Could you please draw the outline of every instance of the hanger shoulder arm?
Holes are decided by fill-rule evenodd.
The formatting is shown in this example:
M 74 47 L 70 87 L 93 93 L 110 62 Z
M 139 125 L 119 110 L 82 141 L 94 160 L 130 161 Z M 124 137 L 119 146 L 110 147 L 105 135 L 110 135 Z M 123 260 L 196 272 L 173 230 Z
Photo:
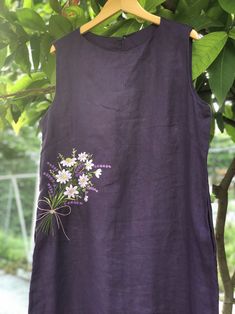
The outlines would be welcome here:
M 55 54 L 56 53 L 56 49 L 54 45 L 52 44 L 50 48 L 50 52 L 51 54 Z
M 190 31 L 190 37 L 193 39 L 200 39 L 200 37 L 198 33 L 195 29 L 192 29 L 191 33 Z

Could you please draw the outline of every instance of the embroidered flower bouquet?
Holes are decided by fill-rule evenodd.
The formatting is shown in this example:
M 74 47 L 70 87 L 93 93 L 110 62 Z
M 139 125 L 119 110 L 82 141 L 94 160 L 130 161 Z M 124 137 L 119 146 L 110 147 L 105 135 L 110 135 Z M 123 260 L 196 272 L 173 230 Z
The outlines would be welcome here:
M 48 196 L 44 196 L 44 198 L 38 200 L 38 204 L 43 204 L 43 208 L 38 206 L 39 214 L 37 218 L 38 223 L 36 230 L 48 233 L 51 231 L 54 236 L 53 222 L 57 223 L 58 228 L 62 228 L 63 232 L 68 240 L 69 239 L 65 232 L 62 222 L 61 217 L 69 215 L 71 212 L 71 205 L 82 205 L 83 203 L 88 201 L 88 191 L 93 191 L 98 192 L 92 181 L 93 177 L 100 178 L 102 172 L 102 168 L 111 168 L 111 165 L 106 164 L 104 165 L 97 165 L 93 163 L 92 154 L 84 152 L 77 154 L 77 150 L 73 147 L 71 157 L 65 158 L 60 152 L 57 157 L 59 160 L 56 166 L 47 161 L 49 168 L 48 172 L 43 172 L 49 181 L 47 185 L 48 189 Z

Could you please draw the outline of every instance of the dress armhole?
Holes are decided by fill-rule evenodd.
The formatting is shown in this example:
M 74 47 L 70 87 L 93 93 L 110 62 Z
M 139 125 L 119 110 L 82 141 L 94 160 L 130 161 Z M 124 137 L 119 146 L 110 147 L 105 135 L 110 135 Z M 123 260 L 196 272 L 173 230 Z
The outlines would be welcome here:
M 194 98 L 202 107 L 202 109 L 206 111 L 211 113 L 211 108 L 209 104 L 210 103 L 208 103 L 200 97 L 195 87 L 194 86 L 192 76 L 192 52 L 193 40 L 190 36 L 190 34 L 193 28 L 191 27 L 189 27 L 186 33 L 186 42 L 187 40 L 186 55 L 187 73 L 187 77 L 190 90 Z
M 59 65 L 60 45 L 60 39 L 56 39 L 52 41 L 51 46 L 54 45 L 56 49 L 55 56 L 55 87 L 54 96 L 52 101 L 48 108 L 41 118 L 39 120 L 39 127 L 42 132 L 44 128 L 44 126 L 45 120 L 49 113 L 55 105 L 56 100 L 58 96 L 58 90 L 59 72 Z

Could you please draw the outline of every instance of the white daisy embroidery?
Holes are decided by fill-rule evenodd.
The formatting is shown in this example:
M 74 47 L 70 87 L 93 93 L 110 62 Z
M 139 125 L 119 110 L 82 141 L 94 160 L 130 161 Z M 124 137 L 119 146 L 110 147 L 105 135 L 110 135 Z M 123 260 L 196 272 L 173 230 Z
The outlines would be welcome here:
M 76 162 L 76 158 L 67 158 L 63 160 L 62 159 L 61 164 L 64 166 L 70 167 L 73 166 Z
M 89 155 L 85 152 L 78 154 L 78 160 L 84 162 L 85 162 L 88 156 Z
M 69 187 L 66 187 L 66 192 L 65 190 L 64 195 L 66 195 L 71 198 L 74 198 L 76 193 L 77 195 L 79 192 L 77 190 L 77 186 L 72 186 L 71 183 Z
M 83 174 L 81 176 L 80 174 L 78 181 L 79 185 L 83 188 L 84 186 L 85 188 L 88 183 L 89 179 L 87 175 Z
M 59 170 L 57 175 L 55 176 L 57 180 L 56 181 L 61 183 L 65 183 L 71 179 L 71 174 L 70 172 L 65 170 L 64 168 L 62 171 Z
M 99 178 L 102 173 L 102 169 L 98 168 L 94 173 L 97 178 Z
M 85 195 L 84 200 L 86 203 L 88 200 L 88 195 Z
M 92 159 L 88 160 L 87 160 L 85 164 L 86 169 L 88 170 L 93 169 L 91 168 L 95 165 L 94 164 Z

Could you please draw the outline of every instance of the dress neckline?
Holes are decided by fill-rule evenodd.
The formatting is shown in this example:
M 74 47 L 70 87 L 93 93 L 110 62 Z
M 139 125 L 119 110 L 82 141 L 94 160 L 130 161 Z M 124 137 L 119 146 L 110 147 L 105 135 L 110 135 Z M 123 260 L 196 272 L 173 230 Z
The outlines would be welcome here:
M 80 33 L 80 27 L 77 29 L 79 36 L 84 44 L 89 45 L 92 49 L 99 48 L 106 50 L 122 51 L 126 51 L 136 47 L 140 45 L 146 44 L 153 38 L 155 33 L 159 32 L 163 27 L 165 23 L 165 18 L 161 16 L 161 21 L 159 25 L 152 23 L 138 31 L 125 35 L 121 37 L 113 36 L 98 35 L 89 31 L 83 34 Z

